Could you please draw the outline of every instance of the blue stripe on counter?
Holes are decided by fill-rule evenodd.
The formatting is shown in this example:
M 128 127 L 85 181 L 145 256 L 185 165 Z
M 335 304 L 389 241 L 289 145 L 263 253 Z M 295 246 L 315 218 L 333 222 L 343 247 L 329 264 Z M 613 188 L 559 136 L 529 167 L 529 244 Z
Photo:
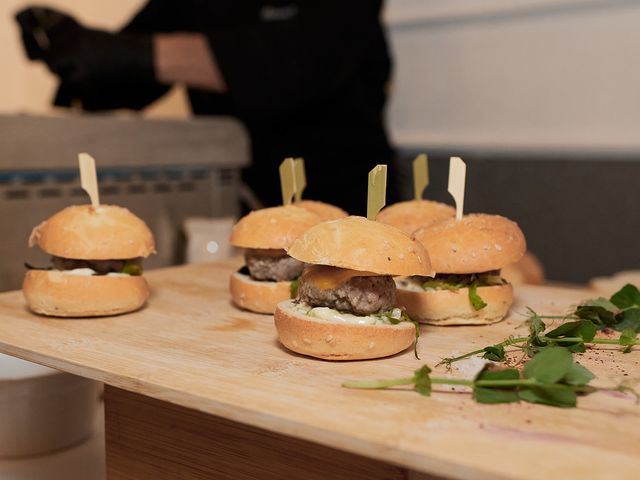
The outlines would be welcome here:
M 138 168 L 134 167 L 100 168 L 98 172 L 98 180 L 101 181 L 105 180 L 128 181 L 136 174 L 145 180 L 156 180 L 160 178 L 174 180 L 181 179 L 188 174 L 193 178 L 205 178 L 208 172 L 216 169 L 197 166 L 186 166 L 180 167 L 165 166 L 161 167 L 148 167 Z M 51 169 L 53 170 L 0 170 L 0 184 L 7 183 L 44 183 L 48 181 L 52 181 L 58 183 L 65 183 L 73 181 L 79 177 L 79 173 L 76 169 L 62 170 Z

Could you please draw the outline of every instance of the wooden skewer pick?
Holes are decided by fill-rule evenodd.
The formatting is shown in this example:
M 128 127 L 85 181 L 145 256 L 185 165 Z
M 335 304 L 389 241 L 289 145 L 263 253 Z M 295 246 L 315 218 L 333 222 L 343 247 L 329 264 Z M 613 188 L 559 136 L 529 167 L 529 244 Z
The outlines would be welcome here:
M 416 200 L 421 200 L 425 189 L 429 183 L 428 158 L 426 154 L 420 154 L 414 159 L 413 164 L 414 193 Z
M 462 219 L 463 213 L 465 191 L 466 173 L 466 164 L 460 157 L 451 157 L 450 160 L 448 187 L 448 191 L 454 199 L 456 204 L 456 219 L 458 220 Z
M 301 201 L 303 192 L 306 187 L 306 178 L 305 167 L 303 158 L 296 158 L 294 162 L 295 172 L 294 178 L 295 180 L 295 202 L 297 203 Z
M 81 186 L 88 194 L 91 200 L 92 207 L 96 208 L 100 205 L 95 162 L 93 157 L 86 153 L 81 153 L 78 155 L 81 181 Z
M 378 165 L 369 172 L 368 179 L 368 190 L 367 213 L 367 218 L 374 221 L 378 213 L 384 206 L 386 202 L 387 165 Z
M 280 164 L 279 169 L 283 205 L 290 205 L 292 201 L 292 198 L 296 190 L 295 181 L 295 163 L 293 158 L 287 158 Z

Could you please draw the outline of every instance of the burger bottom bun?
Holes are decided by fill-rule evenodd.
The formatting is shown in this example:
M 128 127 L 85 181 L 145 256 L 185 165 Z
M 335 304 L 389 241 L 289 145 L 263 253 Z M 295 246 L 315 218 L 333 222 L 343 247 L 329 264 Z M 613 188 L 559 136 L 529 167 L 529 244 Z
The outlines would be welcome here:
M 468 288 L 462 288 L 456 291 L 444 290 L 436 290 L 414 291 L 398 286 L 397 293 L 397 306 L 405 308 L 407 313 L 411 318 L 420 322 L 435 325 L 484 325 L 499 322 L 506 316 L 513 300 L 513 290 L 510 284 L 496 286 L 478 287 L 477 292 L 487 305 L 479 310 L 475 310 L 470 303 L 468 295 Z
M 371 359 L 389 356 L 400 352 L 411 346 L 416 339 L 415 324 L 406 321 L 396 325 L 368 325 L 330 322 L 310 317 L 300 313 L 295 307 L 294 302 L 290 300 L 278 304 L 275 314 L 275 324 L 280 342 L 287 348 L 297 353 L 327 360 L 350 360 Z
M 49 316 L 64 317 L 89 317 L 115 315 L 137 310 L 144 305 L 149 296 L 149 288 L 145 279 L 141 276 L 78 276 L 56 271 L 31 270 L 26 272 L 22 289 L 29 309 L 36 313 Z
M 229 288 L 232 299 L 235 305 L 243 309 L 258 313 L 269 314 L 273 314 L 276 310 L 277 304 L 283 301 L 291 298 L 291 282 L 287 281 L 258 281 L 254 280 L 248 275 L 236 272 L 231 275 L 229 283 Z

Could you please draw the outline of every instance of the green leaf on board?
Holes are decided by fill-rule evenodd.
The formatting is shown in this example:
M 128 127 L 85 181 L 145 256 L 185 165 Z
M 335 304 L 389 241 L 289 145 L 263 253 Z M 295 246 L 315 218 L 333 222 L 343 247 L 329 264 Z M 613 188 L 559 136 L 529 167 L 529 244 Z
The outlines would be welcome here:
M 612 295 L 610 299 L 611 303 L 621 309 L 634 308 L 640 308 L 640 291 L 635 285 L 627 284 L 617 292 Z
M 567 349 L 559 347 L 556 347 L 543 350 L 531 359 L 525 366 L 523 370 L 523 374 L 524 378 L 532 378 L 541 383 L 551 384 L 557 382 L 563 378 L 570 369 L 573 362 L 572 355 Z
M 562 324 L 549 332 L 545 333 L 546 337 L 556 338 L 571 337 L 580 337 L 585 342 L 590 342 L 595 337 L 597 330 L 596 326 L 591 321 L 585 320 L 579 320 Z
M 609 300 L 601 297 L 595 299 L 587 300 L 577 307 L 574 314 L 579 318 L 593 322 L 596 326 L 601 327 L 615 325 L 617 322 L 616 316 L 619 312 L 619 308 Z
M 633 329 L 635 332 L 640 333 L 640 308 L 633 308 L 621 312 L 618 316 L 619 322 L 613 328 L 618 331 L 622 331 L 628 329 Z
M 520 378 L 520 374 L 518 370 L 512 368 L 506 369 L 492 368 L 491 366 L 487 365 L 478 373 L 474 379 L 474 381 L 481 381 L 488 380 L 486 381 L 497 380 L 516 380 Z
M 484 353 L 482 357 L 488 360 L 499 362 L 503 362 L 506 358 L 506 354 L 505 350 L 504 345 L 500 344 L 495 344 L 497 345 L 488 346 L 484 348 Z
M 595 375 L 586 368 L 579 364 L 574 362 L 571 366 L 569 370 L 563 379 L 564 383 L 571 385 L 585 385 L 589 383 L 589 381 L 596 377 Z
M 623 351 L 623 353 L 629 353 L 634 345 L 636 344 L 636 332 L 633 328 L 629 328 L 622 331 L 619 340 L 620 345 L 627 347 Z
M 518 395 L 521 400 L 531 403 L 538 403 L 552 406 L 568 408 L 577 406 L 577 395 L 573 387 L 561 385 L 553 384 L 544 386 L 536 386 L 522 389 L 518 391 Z
M 519 398 L 518 391 L 514 388 L 502 389 L 479 387 L 475 386 L 473 390 L 473 398 L 479 403 L 489 404 L 508 403 L 518 402 Z
M 431 392 L 431 380 L 429 374 L 431 373 L 431 369 L 427 365 L 423 365 L 421 368 L 415 371 L 414 376 L 415 382 L 414 387 L 417 392 L 421 395 L 426 396 L 430 396 Z

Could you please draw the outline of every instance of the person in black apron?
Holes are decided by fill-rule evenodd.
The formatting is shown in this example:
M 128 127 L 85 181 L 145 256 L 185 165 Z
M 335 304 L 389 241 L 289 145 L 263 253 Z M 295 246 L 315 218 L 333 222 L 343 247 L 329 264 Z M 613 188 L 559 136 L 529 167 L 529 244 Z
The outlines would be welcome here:
M 277 166 L 285 157 L 305 157 L 308 181 L 305 197 L 334 203 L 355 214 L 364 214 L 366 207 L 367 172 L 378 163 L 391 163 L 393 155 L 385 130 L 383 115 L 391 64 L 380 16 L 383 0 L 314 0 L 278 1 L 150 0 L 120 32 L 113 33 L 85 27 L 68 15 L 46 8 L 28 8 L 17 15 L 28 57 L 34 60 L 43 60 L 61 80 L 54 104 L 64 106 L 80 104 L 84 110 L 95 111 L 120 108 L 141 109 L 166 93 L 173 83 L 186 83 L 192 110 L 197 115 L 230 115 L 238 118 L 246 125 L 251 138 L 253 162 L 243 175 L 246 182 L 266 205 L 279 204 L 280 196 Z

